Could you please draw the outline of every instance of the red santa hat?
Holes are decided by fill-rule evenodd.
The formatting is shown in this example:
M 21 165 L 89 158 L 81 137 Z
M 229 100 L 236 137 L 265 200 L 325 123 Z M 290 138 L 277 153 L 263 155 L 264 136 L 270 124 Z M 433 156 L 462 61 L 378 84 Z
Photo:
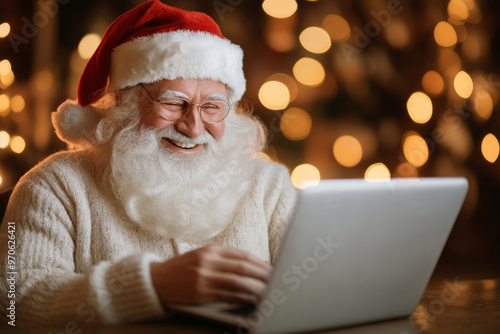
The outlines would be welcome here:
M 226 84 L 230 100 L 237 102 L 245 92 L 246 84 L 242 67 L 243 52 L 240 47 L 232 43 L 222 35 L 219 26 L 205 13 L 186 11 L 166 5 L 157 0 L 150 0 L 128 11 L 115 20 L 106 31 L 99 46 L 88 62 L 80 79 L 78 90 L 78 101 L 69 100 L 63 103 L 53 115 L 52 120 L 59 137 L 66 142 L 79 143 L 83 138 L 85 133 L 99 118 L 91 105 L 102 97 L 106 91 L 114 91 L 134 86 L 140 83 L 150 83 L 165 79 L 187 78 L 216 80 Z

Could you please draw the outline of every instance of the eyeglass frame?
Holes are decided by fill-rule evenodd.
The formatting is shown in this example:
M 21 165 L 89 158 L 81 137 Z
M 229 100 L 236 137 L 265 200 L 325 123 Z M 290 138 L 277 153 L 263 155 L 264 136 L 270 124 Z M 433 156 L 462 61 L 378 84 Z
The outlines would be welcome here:
M 184 114 L 176 119 L 173 120 L 169 119 L 160 111 L 160 115 L 165 119 L 173 122 L 178 120 L 184 117 L 192 110 L 193 106 L 198 107 L 198 108 L 202 122 L 209 124 L 215 124 L 219 123 L 225 119 L 229 114 L 232 109 L 231 104 L 229 101 L 221 100 L 216 100 L 227 104 L 228 108 L 227 112 L 226 113 L 223 118 L 215 122 L 209 122 L 204 120 L 202 114 L 202 112 L 203 106 L 209 102 L 202 104 L 195 104 L 185 98 L 179 97 L 174 98 L 177 99 L 184 101 L 188 104 L 188 106 Z M 146 92 L 151 99 L 156 103 L 162 105 L 162 102 L 156 98 L 155 99 L 152 95 L 146 88 L 142 83 L 137 84 L 142 87 Z

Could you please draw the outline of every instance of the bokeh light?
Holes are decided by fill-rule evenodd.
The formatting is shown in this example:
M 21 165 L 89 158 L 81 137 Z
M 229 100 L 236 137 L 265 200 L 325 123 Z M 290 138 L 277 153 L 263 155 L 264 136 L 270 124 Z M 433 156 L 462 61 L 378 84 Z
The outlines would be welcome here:
M 10 32 L 10 27 L 9 23 L 5 22 L 1 24 L 0 25 L 0 38 L 3 38 L 7 36 Z
M 266 14 L 272 17 L 277 18 L 284 18 L 289 17 L 295 13 L 297 9 L 297 2 L 294 0 L 266 0 L 262 3 L 262 7 Z
M 319 184 L 320 178 L 320 173 L 318 169 L 314 166 L 310 164 L 302 164 L 293 169 L 291 175 L 291 179 L 292 183 L 295 187 L 299 189 L 303 189 L 311 186 L 315 186 Z
M 73 51 L 70 57 L 69 68 L 70 66 L 71 71 L 78 75 L 78 79 L 80 77 L 84 69 L 87 62 L 87 60 L 82 59 L 79 54 L 77 50 L 76 50 L 74 51 Z
M 488 162 L 493 163 L 497 160 L 500 153 L 500 145 L 498 140 L 493 134 L 489 133 L 483 139 L 481 145 L 481 151 L 483 155 L 483 156 Z
M 5 131 L 0 131 L 0 148 L 2 149 L 7 148 L 10 142 L 10 135 Z
M 293 67 L 293 72 L 296 79 L 301 83 L 305 85 L 312 86 L 318 86 L 324 81 L 325 77 L 325 70 L 320 62 L 311 58 L 305 57 L 298 60 Z
M 38 72 L 36 76 L 35 77 L 35 85 L 38 91 L 44 93 L 49 91 L 52 89 L 54 82 L 54 77 L 52 73 L 48 70 L 43 70 L 39 72 Z
M 13 136 L 10 141 L 10 147 L 13 152 L 19 154 L 23 152 L 25 148 L 26 145 L 24 140 L 22 137 L 18 136 Z
M 460 25 L 455 25 L 454 28 L 457 34 L 457 43 L 461 43 L 465 41 L 466 40 L 468 35 L 468 31 L 465 25 L 463 24 L 458 24 Z
M 425 140 L 421 136 L 414 132 L 410 132 L 404 136 L 403 150 L 406 160 L 415 167 L 420 167 L 424 165 L 428 161 L 429 155 L 429 151 L 428 146 Z
M 473 140 L 468 126 L 467 126 L 465 121 L 459 121 L 457 119 L 451 122 L 449 116 L 442 116 L 433 132 L 433 142 L 435 141 L 439 142 L 440 146 L 452 155 L 456 162 L 463 161 L 470 157 L 474 148 Z
M 7 114 L 10 109 L 10 101 L 9 97 L 5 94 L 1 94 L 0 97 L 0 113 L 3 117 L 4 116 Z
M 453 77 L 460 71 L 462 64 L 460 57 L 454 50 L 447 48 L 442 48 L 439 53 L 438 58 L 438 63 L 439 69 L 441 73 L 448 77 Z
M 15 80 L 15 76 L 12 70 L 5 75 L 0 75 L 0 88 L 5 89 L 7 88 L 13 84 Z
M 320 173 L 318 169 L 314 166 L 310 164 L 302 164 L 294 168 L 291 174 L 291 179 L 292 183 L 296 188 L 303 189 L 310 186 L 314 186 L 319 184 L 320 178 Z
M 433 96 L 438 96 L 442 94 L 444 90 L 445 84 L 444 86 L 444 81 L 440 74 L 435 71 L 431 70 L 426 72 L 422 78 L 422 86 L 426 93 Z
M 454 46 L 457 42 L 457 36 L 456 32 L 451 24 L 445 21 L 440 21 L 436 26 L 434 30 L 434 37 L 437 44 L 443 47 L 450 47 Z
M 396 171 L 398 177 L 418 177 L 418 170 L 413 165 L 408 162 L 404 162 L 397 166 Z
M 288 52 L 293 50 L 297 44 L 295 32 L 294 21 L 293 19 L 287 19 L 273 20 L 274 19 L 266 21 L 264 37 L 266 42 L 269 47 L 275 51 L 280 52 Z
M 469 98 L 471 95 L 473 91 L 473 83 L 472 79 L 469 75 L 469 74 L 464 71 L 460 71 L 455 77 L 454 82 L 454 87 L 456 92 L 460 97 L 465 98 Z
M 371 165 L 370 165 L 365 172 L 364 176 L 365 180 L 373 182 L 381 182 L 390 180 L 391 176 L 389 169 L 382 163 L 376 163 Z
M 78 52 L 81 58 L 86 59 L 90 59 L 101 41 L 101 37 L 99 34 L 93 33 L 89 33 L 84 36 L 79 43 L 78 48 Z
M 265 80 L 268 81 L 277 81 L 282 83 L 285 84 L 289 91 L 290 97 L 290 102 L 294 101 L 296 98 L 298 94 L 298 87 L 297 83 L 294 78 L 293 78 L 286 74 L 282 73 L 274 73 Z
M 406 23 L 402 20 L 393 20 L 386 28 L 384 31 L 385 38 L 390 45 L 395 48 L 402 49 L 408 46 L 410 42 L 410 34 L 409 29 Z
M 447 8 L 448 14 L 452 19 L 462 21 L 466 21 L 469 16 L 469 11 L 466 4 L 461 0 L 450 0 L 450 1 Z
M 422 92 L 414 92 L 410 97 L 407 102 L 407 107 L 408 113 L 412 120 L 417 123 L 421 124 L 425 123 L 431 119 L 433 113 L 433 109 L 432 102 L 429 96 Z
M 351 34 L 351 30 L 348 22 L 342 17 L 338 15 L 334 14 L 329 14 L 323 19 L 322 26 L 328 33 L 332 41 L 339 43 L 346 41 L 350 38 Z
M 466 4 L 469 10 L 469 16 L 467 20 L 467 22 L 474 24 L 479 24 L 482 20 L 482 16 L 481 9 L 472 1 L 474 0 L 463 0 Z
M 323 29 L 319 27 L 309 27 L 302 31 L 302 32 L 299 36 L 299 40 L 301 44 L 306 50 L 310 52 L 319 54 L 324 53 L 329 50 L 331 46 L 331 42 L 329 34 Z
M 0 75 L 4 76 L 8 74 L 12 69 L 11 64 L 8 59 L 3 59 L 5 60 L 0 61 Z
M 20 95 L 16 95 L 12 97 L 10 103 L 11 101 L 11 110 L 14 112 L 21 112 L 25 107 L 25 102 L 24 98 Z
M 307 138 L 311 130 L 312 125 L 312 121 L 311 117 L 308 112 L 302 109 L 293 107 L 285 111 L 281 118 L 280 122 L 280 126 L 283 133 L 286 138 L 296 141 L 301 140 Z
M 363 150 L 361 145 L 358 139 L 349 135 L 345 135 L 340 137 L 334 142 L 333 149 L 333 154 L 335 158 L 342 166 L 347 167 L 352 167 L 357 165 L 361 161 L 363 154 Z
M 484 40 L 484 36 L 480 35 L 476 33 L 469 33 L 466 40 L 461 44 L 461 48 L 463 56 L 467 59 L 472 62 L 477 62 L 480 58 L 483 52 L 484 47 L 483 44 Z
M 494 104 L 493 100 L 491 96 L 488 92 L 484 90 L 481 90 L 475 94 L 474 103 L 474 108 L 476 113 L 480 118 L 484 120 L 488 120 L 489 119 L 491 115 L 493 110 Z
M 258 94 L 259 99 L 263 106 L 269 109 L 274 110 L 280 110 L 285 109 L 288 105 L 290 101 L 290 95 L 289 91 L 287 87 L 284 83 L 277 81 L 266 81 L 261 87 Z
M 258 152 L 253 155 L 257 158 L 267 161 L 272 161 L 272 160 L 269 156 L 269 155 L 263 152 Z

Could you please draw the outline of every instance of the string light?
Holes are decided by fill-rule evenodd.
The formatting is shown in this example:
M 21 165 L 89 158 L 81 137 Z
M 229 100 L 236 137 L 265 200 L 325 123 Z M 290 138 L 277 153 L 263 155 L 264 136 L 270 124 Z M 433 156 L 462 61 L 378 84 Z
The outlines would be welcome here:
M 444 89 L 444 81 L 440 74 L 435 71 L 431 70 L 427 72 L 426 72 L 422 78 L 422 85 L 425 91 L 429 94 L 433 96 L 439 96 L 443 93 Z
M 333 154 L 336 160 L 343 166 L 348 167 L 352 167 L 357 165 L 361 161 L 363 154 L 363 150 L 359 140 L 352 136 L 348 135 L 340 136 L 334 143 L 333 148 Z
M 404 21 L 400 20 L 393 20 L 387 27 L 384 31 L 384 35 L 388 43 L 393 47 L 400 49 L 402 49 L 408 46 L 410 42 L 410 34 L 409 29 L 407 25 Z
M 434 32 L 434 37 L 437 44 L 443 47 L 450 47 L 454 46 L 457 42 L 457 35 L 452 25 L 445 21 L 440 21 L 436 26 Z
M 365 172 L 364 178 L 368 181 L 375 182 L 381 182 L 390 180 L 391 176 L 389 169 L 382 163 L 376 163 L 371 165 L 370 165 Z
M 4 76 L 8 74 L 12 69 L 11 64 L 7 59 L 3 59 L 5 60 L 0 61 L 0 75 Z
M 493 134 L 489 133 L 483 139 L 481 145 L 481 150 L 484 157 L 488 162 L 493 163 L 497 160 L 500 153 L 500 145 L 498 140 Z
M 0 131 L 0 148 L 3 149 L 4 149 L 9 146 L 10 140 L 10 135 L 5 131 Z
M 461 97 L 465 99 L 470 97 L 473 91 L 473 82 L 470 76 L 465 71 L 461 71 L 455 76 L 454 83 L 454 87 L 457 94 Z
M 284 83 L 277 81 L 266 81 L 261 87 L 258 94 L 259 99 L 263 106 L 269 109 L 274 110 L 281 110 L 286 108 L 290 101 L 290 95 L 289 91 L 287 87 Z
M 415 167 L 420 167 L 424 165 L 427 161 L 429 156 L 429 150 L 426 142 L 421 136 L 414 132 L 409 132 L 411 133 L 405 135 L 406 139 L 404 140 L 403 149 L 404 155 L 407 161 Z
M 450 18 L 461 21 L 466 21 L 469 16 L 469 11 L 466 4 L 461 0 L 451 0 L 448 5 L 447 10 L 450 17 Z
M 290 108 L 282 115 L 280 122 L 280 126 L 282 131 L 286 138 L 290 139 L 295 141 L 300 140 L 307 138 L 311 130 L 312 125 L 312 121 L 311 117 L 308 112 L 302 109 L 298 108 Z
M 1 94 L 0 97 L 0 115 L 5 116 L 7 115 L 10 110 L 10 101 L 9 97 L 5 94 Z
M 410 97 L 407 102 L 407 108 L 409 115 L 414 122 L 421 124 L 423 124 L 430 120 L 432 116 L 433 110 L 432 102 L 430 98 L 426 94 L 422 92 L 414 92 Z
M 302 189 L 306 188 L 310 186 L 315 186 L 319 184 L 320 178 L 320 173 L 318 169 L 314 166 L 310 164 L 301 164 L 294 169 L 291 174 L 291 180 L 293 185 L 297 188 Z
M 9 23 L 5 22 L 1 24 L 0 25 L 0 38 L 4 38 L 7 37 L 10 32 L 11 29 Z
M 444 48 L 439 51 L 438 60 L 439 71 L 448 77 L 453 77 L 461 70 L 462 62 L 458 54 L 453 50 L 448 48 Z
M 474 108 L 476 113 L 480 118 L 484 120 L 488 120 L 490 117 L 493 111 L 494 104 L 493 100 L 491 96 L 487 91 L 482 90 L 478 92 L 477 92 L 474 99 Z
M 255 152 L 255 157 L 266 161 L 271 161 L 271 159 L 268 154 L 267 154 L 263 152 L 257 152 L 256 154 Z
M 11 97 L 11 108 L 13 112 L 21 112 L 25 107 L 25 101 L 23 97 L 19 95 L 18 95 Z
M 19 154 L 23 152 L 25 148 L 26 145 L 24 140 L 22 137 L 18 136 L 13 136 L 10 141 L 10 147 L 13 152 Z
M 408 162 L 403 162 L 396 168 L 397 174 L 400 177 L 418 177 L 418 171 L 413 165 Z
M 277 18 L 285 18 L 289 17 L 295 13 L 297 9 L 297 4 L 295 0 L 266 0 L 262 3 L 262 7 L 266 14 L 272 17 Z
M 282 73 L 275 73 L 268 77 L 266 81 L 277 81 L 282 83 L 285 84 L 288 89 L 290 96 L 290 102 L 294 101 L 296 98 L 298 94 L 298 87 L 297 83 L 293 78 L 286 74 Z
M 101 37 L 99 34 L 93 33 L 89 33 L 84 36 L 79 43 L 78 48 L 78 52 L 81 58 L 84 59 L 90 59 L 95 51 L 99 45 L 101 41 Z
M 6 74 L 7 75 L 1 75 L 0 73 L 0 88 L 5 89 L 9 87 L 13 84 L 15 80 L 15 76 L 12 70 L 11 71 Z
M 305 85 L 312 86 L 318 86 L 324 81 L 325 77 L 325 70 L 320 62 L 311 58 L 305 57 L 298 60 L 295 64 L 293 68 L 293 72 L 296 79 L 301 83 Z
M 324 18 L 322 22 L 322 26 L 329 34 L 332 41 L 339 43 L 346 41 L 350 38 L 351 34 L 351 30 L 349 24 L 346 19 L 338 15 L 334 14 L 329 14 Z
M 52 73 L 48 70 L 43 70 L 39 72 L 38 72 L 35 77 L 35 85 L 38 91 L 42 93 L 45 93 L 51 90 L 53 86 L 54 82 L 54 77 Z
M 299 40 L 302 46 L 307 50 L 313 53 L 317 53 L 319 54 L 324 53 L 330 49 L 331 45 L 331 41 L 329 36 L 327 32 L 323 29 L 319 27 L 309 27 L 304 30 L 299 36 Z

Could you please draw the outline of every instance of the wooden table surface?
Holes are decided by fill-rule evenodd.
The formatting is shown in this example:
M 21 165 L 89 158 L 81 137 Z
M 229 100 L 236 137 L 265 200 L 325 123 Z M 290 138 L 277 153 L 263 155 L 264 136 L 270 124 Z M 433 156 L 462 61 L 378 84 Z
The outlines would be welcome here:
M 443 279 L 430 282 L 418 307 L 410 317 L 406 318 L 366 325 L 335 330 L 323 331 L 319 333 L 344 334 L 418 334 L 422 333 L 443 334 L 477 333 L 482 334 L 500 334 L 500 279 L 463 280 L 453 279 Z M 51 334 L 88 334 L 92 333 L 113 334 L 124 334 L 141 333 L 145 334 L 186 333 L 213 333 L 236 334 L 244 333 L 236 328 L 194 318 L 188 316 L 176 315 L 172 319 L 161 321 L 112 327 L 71 329 L 69 332 L 63 328 L 15 329 L 2 330 L 2 333 Z

